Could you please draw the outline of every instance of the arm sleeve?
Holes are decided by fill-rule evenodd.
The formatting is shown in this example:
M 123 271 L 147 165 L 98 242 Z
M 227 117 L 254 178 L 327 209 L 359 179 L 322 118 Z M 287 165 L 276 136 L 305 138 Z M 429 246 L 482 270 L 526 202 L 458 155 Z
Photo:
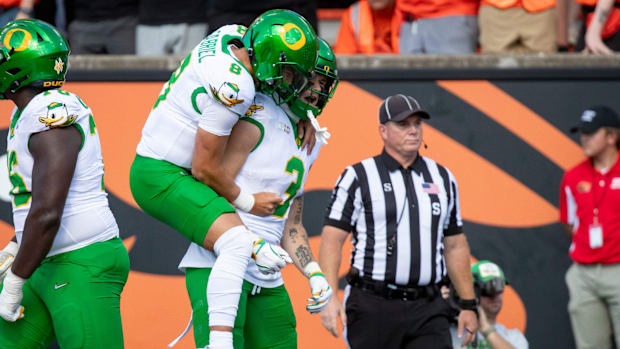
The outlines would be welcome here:
M 509 343 L 515 347 L 515 349 L 527 349 L 529 348 L 529 344 L 527 340 L 523 334 L 519 331 L 515 329 L 508 331 L 508 338 L 505 338 Z
M 359 53 L 356 40 L 354 31 L 351 25 L 350 12 L 352 8 L 348 8 L 342 16 L 336 43 L 334 48 L 334 52 L 338 54 L 354 54 Z
M 348 167 L 338 179 L 329 204 L 326 210 L 324 225 L 330 225 L 344 230 L 348 232 L 353 231 L 358 216 L 361 209 L 360 190 L 356 174 L 352 167 Z
M 463 224 L 460 211 L 459 195 L 458 190 L 458 186 L 455 178 L 449 170 L 448 170 L 450 186 L 450 190 L 448 202 L 448 207 L 449 213 L 446 221 L 444 224 L 444 236 L 448 236 L 455 235 L 463 233 L 462 228 Z

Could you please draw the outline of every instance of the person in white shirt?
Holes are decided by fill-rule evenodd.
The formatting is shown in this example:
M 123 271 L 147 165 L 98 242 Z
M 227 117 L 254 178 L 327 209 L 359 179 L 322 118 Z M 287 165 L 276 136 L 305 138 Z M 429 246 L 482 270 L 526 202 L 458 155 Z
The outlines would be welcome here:
M 471 266 L 475 288 L 479 292 L 480 298 L 480 305 L 478 310 L 479 320 L 479 329 L 477 337 L 478 346 L 469 345 L 467 348 L 487 349 L 528 349 L 529 345 L 524 335 L 517 329 L 508 329 L 503 325 L 497 322 L 497 316 L 502 308 L 504 289 L 507 283 L 503 272 L 497 264 L 486 260 L 475 263 Z M 451 330 L 453 342 L 453 348 L 462 348 L 459 340 L 456 335 L 456 330 L 453 326 Z

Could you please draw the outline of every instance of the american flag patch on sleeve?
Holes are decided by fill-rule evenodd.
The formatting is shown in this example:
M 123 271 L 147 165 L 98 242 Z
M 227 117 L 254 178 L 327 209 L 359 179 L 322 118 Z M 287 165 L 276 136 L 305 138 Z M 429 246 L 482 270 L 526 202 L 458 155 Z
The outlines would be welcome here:
M 439 188 L 436 184 L 432 183 L 422 183 L 422 188 L 425 193 L 430 194 L 439 194 L 440 192 Z

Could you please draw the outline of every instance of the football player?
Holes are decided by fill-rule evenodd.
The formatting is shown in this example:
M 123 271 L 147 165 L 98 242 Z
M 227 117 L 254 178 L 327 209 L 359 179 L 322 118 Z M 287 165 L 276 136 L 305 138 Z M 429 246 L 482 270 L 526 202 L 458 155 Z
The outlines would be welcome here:
M 242 221 L 250 230 L 272 245 L 282 244 L 300 271 L 309 279 L 311 293 L 307 310 L 312 313 L 318 313 L 331 297 L 332 291 L 318 264 L 314 259 L 302 221 L 303 201 L 302 195 L 309 170 L 319 153 L 321 142 L 316 145 L 309 155 L 302 147 L 296 131 L 300 119 L 291 110 L 296 110 L 320 114 L 334 91 L 338 81 L 335 57 L 329 45 L 319 37 L 319 56 L 311 86 L 300 95 L 281 107 L 268 95 L 258 92 L 250 109 L 233 128 L 225 155 L 225 171 L 235 177 L 236 184 L 244 190 L 253 193 L 268 190 L 285 198 L 271 215 L 260 217 L 243 211 L 239 212 Z M 251 261 L 246 272 L 233 332 L 235 348 L 257 349 L 266 348 L 297 348 L 296 322 L 289 296 L 284 286 L 280 272 L 269 275 L 262 274 L 256 263 Z M 210 306 L 206 302 L 204 290 L 208 285 L 217 256 L 213 253 L 192 242 L 179 267 L 186 272 L 188 292 L 193 309 L 194 338 L 197 349 L 208 345 L 209 333 L 207 314 Z
M 251 193 L 240 188 L 234 181 L 234 177 L 224 170 L 224 156 L 232 128 L 246 113 L 254 100 L 256 89 L 269 94 L 275 103 L 282 104 L 292 101 L 306 88 L 317 57 L 317 41 L 315 32 L 303 17 L 289 10 L 271 10 L 258 17 L 248 28 L 238 25 L 230 25 L 220 28 L 200 42 L 181 64 L 162 89 L 145 124 L 130 175 L 130 186 L 135 200 L 145 212 L 175 229 L 192 242 L 213 252 L 217 258 L 213 264 L 206 290 L 206 299 L 209 305 L 210 349 L 232 348 L 232 333 L 244 274 L 250 259 L 254 258 L 262 273 L 274 273 L 291 261 L 287 253 L 276 245 L 271 245 L 246 229 L 231 203 L 241 211 L 262 216 L 272 215 L 283 199 L 273 192 Z M 315 132 L 307 121 L 303 134 L 304 142 L 313 142 Z M 285 74 L 291 79 L 284 79 Z
M 103 164 L 100 142 L 92 111 L 77 95 L 58 88 L 64 84 L 68 61 L 69 48 L 63 36 L 52 26 L 39 20 L 24 19 L 10 22 L 0 29 L 0 98 L 10 100 L 15 104 L 7 138 L 7 164 L 10 178 L 14 225 L 16 234 L 12 249 L 3 254 L 4 266 L 13 262 L 6 271 L 0 294 L 0 347 L 20 349 L 46 348 L 55 338 L 61 348 L 124 348 L 120 309 L 120 297 L 129 273 L 128 253 L 119 237 L 119 229 L 109 206 L 103 182 Z M 5 258 L 9 254 L 15 258 Z

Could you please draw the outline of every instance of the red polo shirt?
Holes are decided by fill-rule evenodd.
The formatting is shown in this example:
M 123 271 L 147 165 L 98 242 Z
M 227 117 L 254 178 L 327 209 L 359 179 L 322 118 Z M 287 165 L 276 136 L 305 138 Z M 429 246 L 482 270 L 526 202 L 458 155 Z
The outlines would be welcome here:
M 572 169 L 566 172 L 562 181 L 560 192 L 560 222 L 573 225 L 575 231 L 569 253 L 571 258 L 577 263 L 586 264 L 598 263 L 609 264 L 620 262 L 620 160 L 616 162 L 609 171 L 603 174 L 595 170 L 589 158 Z M 595 216 L 598 217 L 598 222 L 603 232 L 603 247 L 591 249 L 589 229 L 595 220 Z

